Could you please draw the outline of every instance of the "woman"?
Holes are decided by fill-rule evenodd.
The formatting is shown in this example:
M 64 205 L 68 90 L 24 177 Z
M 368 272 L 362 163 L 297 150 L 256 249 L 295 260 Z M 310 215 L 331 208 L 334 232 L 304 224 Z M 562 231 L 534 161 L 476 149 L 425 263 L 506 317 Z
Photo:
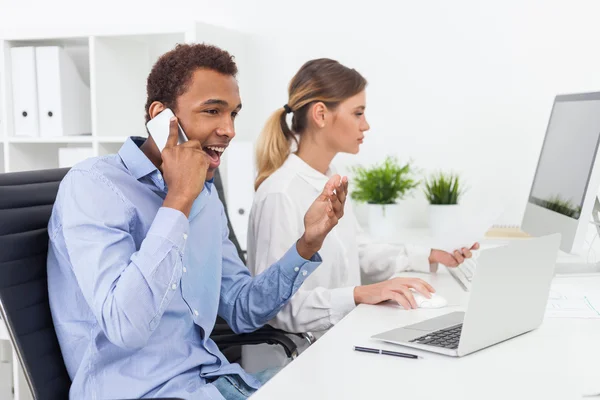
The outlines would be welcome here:
M 303 65 L 290 83 L 288 103 L 272 115 L 260 136 L 257 147 L 258 176 L 255 185 L 257 190 L 250 216 L 248 242 L 248 266 L 253 274 L 259 274 L 285 253 L 290 241 L 301 233 L 303 215 L 334 171 L 330 163 L 337 153 L 357 154 L 369 125 L 365 116 L 366 101 L 365 96 L 366 81 L 358 72 L 330 59 L 315 59 Z M 358 304 L 375 304 L 390 300 L 395 301 L 407 309 L 416 307 L 412 289 L 429 297 L 434 290 L 426 281 L 415 278 L 388 279 L 398 272 L 411 270 L 429 272 L 440 263 L 453 267 L 472 256 L 470 249 L 464 248 L 451 254 L 438 250 L 427 249 L 408 245 L 400 246 L 372 243 L 363 234 L 352 211 L 351 203 L 345 205 L 345 216 L 325 241 L 320 252 L 324 264 L 306 280 L 302 287 L 270 323 L 274 327 L 293 333 L 311 332 L 318 336 L 338 322 Z M 265 361 L 264 349 L 244 349 L 245 359 L 251 358 L 251 353 L 261 353 L 261 359 Z M 292 114 L 291 128 L 287 125 L 286 116 Z M 361 286 L 361 280 L 378 283 Z M 274 358 L 285 360 L 283 352 Z M 277 346 L 270 346 L 269 352 L 277 351 Z

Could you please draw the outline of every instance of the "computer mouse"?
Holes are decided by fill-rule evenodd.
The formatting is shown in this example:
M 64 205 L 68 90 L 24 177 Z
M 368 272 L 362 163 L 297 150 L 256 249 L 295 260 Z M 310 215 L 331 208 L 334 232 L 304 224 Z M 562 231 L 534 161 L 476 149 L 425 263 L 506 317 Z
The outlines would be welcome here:
M 431 298 L 429 299 L 422 294 L 418 292 L 413 292 L 413 295 L 418 306 L 418 308 L 427 308 L 432 309 L 445 307 L 448 303 L 446 299 L 441 296 L 434 293 L 431 294 Z

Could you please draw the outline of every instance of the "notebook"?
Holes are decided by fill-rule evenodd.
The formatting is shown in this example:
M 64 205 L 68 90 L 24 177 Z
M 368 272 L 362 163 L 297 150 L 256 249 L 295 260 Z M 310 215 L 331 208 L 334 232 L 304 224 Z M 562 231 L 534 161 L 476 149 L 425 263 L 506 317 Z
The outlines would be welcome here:
M 486 232 L 485 237 L 488 238 L 508 238 L 512 239 L 527 238 L 531 238 L 531 236 L 525 232 L 521 230 L 520 225 L 494 225 Z

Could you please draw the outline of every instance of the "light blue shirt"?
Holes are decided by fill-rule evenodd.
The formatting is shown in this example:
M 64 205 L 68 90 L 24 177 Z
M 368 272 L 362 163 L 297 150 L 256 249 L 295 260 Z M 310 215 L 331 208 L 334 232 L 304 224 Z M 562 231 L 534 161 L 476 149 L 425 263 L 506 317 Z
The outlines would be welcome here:
M 317 253 L 309 262 L 298 255 L 295 243 L 282 259 L 262 274 L 253 279 L 239 258 L 235 247 L 229 239 L 226 217 L 214 185 L 208 181 L 193 206 L 189 218 L 179 211 L 162 206 L 167 190 L 161 174 L 139 148 L 144 139 L 135 138 L 127 141 L 117 154 L 90 159 L 72 168 L 61 183 L 49 225 L 48 281 L 50 305 L 57 334 L 68 372 L 73 382 L 70 393 L 72 399 L 97 399 L 155 397 L 180 397 L 186 399 L 223 399 L 217 389 L 209 382 L 222 375 L 237 374 L 251 387 L 258 388 L 259 382 L 235 364 L 229 364 L 210 337 L 217 315 L 225 319 L 235 332 L 251 332 L 271 320 L 321 262 Z

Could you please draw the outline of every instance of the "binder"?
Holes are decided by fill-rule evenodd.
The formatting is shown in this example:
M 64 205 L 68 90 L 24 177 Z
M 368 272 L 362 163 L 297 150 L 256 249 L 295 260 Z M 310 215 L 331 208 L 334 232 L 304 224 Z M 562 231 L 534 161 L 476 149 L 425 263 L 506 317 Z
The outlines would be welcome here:
M 14 125 L 14 135 L 34 137 L 39 135 L 38 104 L 36 76 L 36 72 L 35 47 L 14 47 L 10 49 L 12 81 L 12 90 Z
M 36 47 L 36 55 L 40 133 L 40 137 L 51 137 L 87 134 L 91 134 L 91 100 L 89 86 L 84 82 L 73 61 L 62 47 L 56 46 Z

